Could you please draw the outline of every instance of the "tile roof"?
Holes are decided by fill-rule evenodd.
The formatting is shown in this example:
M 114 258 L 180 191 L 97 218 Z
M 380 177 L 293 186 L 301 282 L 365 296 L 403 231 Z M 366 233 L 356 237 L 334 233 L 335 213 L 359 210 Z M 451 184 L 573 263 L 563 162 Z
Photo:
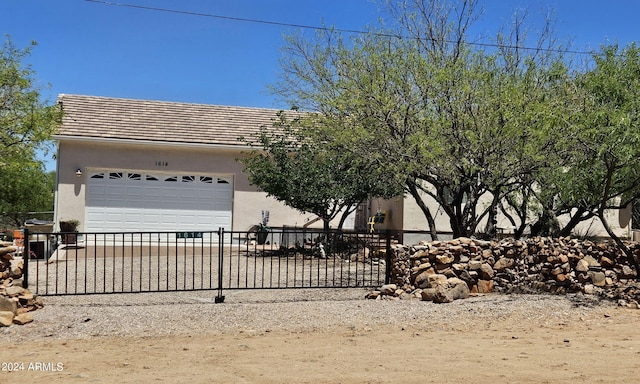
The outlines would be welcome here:
M 55 137 L 60 140 L 67 138 L 153 141 L 167 143 L 182 143 L 211 145 L 240 146 L 245 144 L 237 139 L 243 137 L 249 138 L 263 126 L 271 126 L 278 110 L 270 109 L 212 105 L 159 101 L 62 94 L 57 100 L 62 106 L 64 112 L 62 124 Z

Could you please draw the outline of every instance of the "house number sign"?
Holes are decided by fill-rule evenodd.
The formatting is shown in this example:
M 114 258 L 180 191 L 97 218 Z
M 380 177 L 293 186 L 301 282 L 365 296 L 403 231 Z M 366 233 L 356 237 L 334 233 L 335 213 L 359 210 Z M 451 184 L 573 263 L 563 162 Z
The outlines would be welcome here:
M 166 161 L 155 161 L 155 166 L 158 167 L 166 167 L 168 166 L 168 162 Z
M 177 239 L 202 239 L 203 237 L 203 233 L 201 232 L 177 232 L 176 235 Z

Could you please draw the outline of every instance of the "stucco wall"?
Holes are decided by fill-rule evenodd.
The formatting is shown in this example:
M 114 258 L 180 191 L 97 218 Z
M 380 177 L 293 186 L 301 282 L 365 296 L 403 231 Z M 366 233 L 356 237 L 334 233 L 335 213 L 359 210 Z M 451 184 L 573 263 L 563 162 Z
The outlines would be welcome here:
M 404 201 L 402 195 L 395 198 L 386 200 L 382 199 L 372 199 L 369 204 L 369 216 L 373 216 L 378 212 L 385 213 L 384 223 L 374 225 L 376 230 L 399 230 L 403 229 Z
M 61 141 L 58 150 L 58 187 L 56 194 L 55 221 L 75 219 L 80 221 L 79 231 L 83 230 L 85 203 L 85 188 L 87 176 L 92 169 L 109 169 L 162 172 L 188 172 L 196 174 L 216 174 L 234 177 L 233 230 L 245 230 L 260 222 L 263 210 L 269 211 L 270 215 L 269 225 L 274 226 L 292 225 L 302 226 L 316 216 L 309 214 L 303 214 L 286 206 L 250 185 L 246 175 L 242 173 L 243 165 L 236 160 L 243 153 L 238 150 L 218 149 L 191 147 L 176 147 L 127 144 L 128 145 L 77 141 Z M 77 177 L 76 172 L 79 168 L 83 176 Z M 321 227 L 322 223 L 317 223 L 311 227 Z
M 406 196 L 404 200 L 404 210 L 403 223 L 404 229 L 428 230 L 428 225 L 425 217 L 412 196 Z M 631 238 L 630 222 L 631 218 L 631 207 L 621 210 L 611 210 L 606 212 L 605 216 L 607 217 L 609 224 L 616 234 L 624 238 Z M 607 233 L 599 220 L 595 218 L 579 224 L 574 231 L 574 235 L 600 237 L 608 237 Z M 425 200 L 433 215 L 435 211 L 436 227 L 439 232 L 450 232 L 451 228 L 448 217 L 444 214 L 442 210 L 434 199 L 425 195 Z M 503 229 L 506 234 L 514 232 L 511 223 L 501 214 L 499 214 L 497 226 Z M 491 194 L 486 194 L 480 198 L 478 206 L 479 210 L 488 205 L 491 200 Z M 559 217 L 560 224 L 568 222 L 569 218 L 568 215 Z M 483 230 L 487 221 L 482 221 L 477 230 Z M 445 235 L 443 239 L 449 238 Z

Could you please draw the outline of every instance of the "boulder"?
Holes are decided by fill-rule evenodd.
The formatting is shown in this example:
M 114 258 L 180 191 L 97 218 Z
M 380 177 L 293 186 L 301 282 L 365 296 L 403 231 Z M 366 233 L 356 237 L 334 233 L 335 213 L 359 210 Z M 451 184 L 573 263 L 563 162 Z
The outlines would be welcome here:
M 18 296 L 17 296 L 19 300 L 30 301 L 34 299 L 35 297 L 35 295 L 31 292 L 29 290 L 25 290 L 23 293 Z
M 577 264 L 576 265 L 575 270 L 579 272 L 587 272 L 589 269 L 589 262 L 583 258 L 583 259 L 578 260 Z
M 428 270 L 421 273 L 414 279 L 414 283 L 417 288 L 426 288 L 430 287 L 430 283 L 429 276 L 431 276 L 435 274 L 435 270 L 434 272 L 432 268 Z
M 453 302 L 453 298 L 451 295 L 449 290 L 445 286 L 441 285 L 439 285 L 435 290 L 432 301 L 435 303 L 448 303 Z
M 410 271 L 415 274 L 419 274 L 431 268 L 432 266 L 433 265 L 429 262 L 424 262 L 426 263 L 422 263 L 415 267 Z
M 438 286 L 447 284 L 447 276 L 442 274 L 432 274 L 434 275 L 429 275 L 427 278 L 427 284 L 426 288 L 435 288 Z
M 5 312 L 7 311 L 15 313 L 17 308 L 17 303 L 16 301 L 4 296 L 0 295 L 0 312 Z
M 397 285 L 395 284 L 386 284 L 388 285 L 383 285 L 380 289 L 380 294 L 385 295 L 394 295 L 397 289 Z
M 627 265 L 623 265 L 621 271 L 620 278 L 627 279 L 631 279 L 636 277 L 636 274 L 632 268 Z
M 433 301 L 434 298 L 436 293 L 436 288 L 426 288 L 422 290 L 421 289 L 420 295 L 421 293 L 421 299 L 424 301 Z
M 448 250 L 454 255 L 459 255 L 463 252 L 464 248 L 462 245 L 453 245 L 448 248 Z
M 447 279 L 447 285 L 451 296 L 453 300 L 464 299 L 468 298 L 470 294 L 469 288 L 466 282 L 456 277 Z
M 590 255 L 588 255 L 581 259 L 587 261 L 590 267 L 599 267 L 601 266 L 599 262 L 592 256 Z
M 496 271 L 502 271 L 508 268 L 513 268 L 515 265 L 515 260 L 511 258 L 508 258 L 504 257 L 499 259 L 494 264 L 493 269 Z
M 477 289 L 478 293 L 488 293 L 493 292 L 494 286 L 494 281 L 492 280 L 485 280 L 479 279 L 477 283 Z
M 600 287 L 604 287 L 606 284 L 606 277 L 604 273 L 603 272 L 593 271 L 589 271 L 589 273 L 588 274 L 594 286 Z
M 380 292 L 378 291 L 368 292 L 365 296 L 366 299 L 379 299 L 380 295 Z
M 14 253 L 17 251 L 17 247 L 15 246 L 7 246 L 3 247 L 0 247 L 0 256 L 2 256 L 5 260 L 9 260 L 13 259 L 12 253 Z M 7 255 L 6 257 L 4 256 Z
M 6 288 L 6 296 L 12 297 L 16 297 L 24 294 L 28 292 L 28 290 L 20 286 L 15 286 L 13 285 Z
M 0 311 L 0 326 L 2 326 L 7 327 L 12 325 L 13 324 L 14 312 L 10 311 Z
M 444 253 L 446 254 L 437 255 L 436 258 L 436 262 L 439 264 L 450 264 L 454 262 L 455 260 L 454 256 L 452 254 Z
M 482 261 L 476 260 L 470 260 L 468 264 L 468 268 L 475 271 L 480 269 L 483 263 Z
M 480 268 L 478 272 L 481 279 L 490 280 L 492 279 L 494 275 L 494 271 L 492 267 L 487 263 L 483 263 Z
M 23 271 L 21 266 L 16 265 L 11 267 L 10 274 L 12 278 L 16 278 L 17 279 L 22 277 Z
M 607 268 L 611 268 L 615 266 L 615 264 L 610 258 L 606 257 L 603 256 L 600 260 L 600 264 L 604 267 Z
M 17 315 L 13 318 L 13 322 L 14 324 L 23 325 L 29 323 L 33 321 L 33 317 L 31 313 L 25 313 Z
M 593 284 L 585 284 L 583 288 L 583 292 L 586 294 L 587 294 L 591 295 L 595 293 L 595 288 Z
M 421 293 L 422 300 L 427 301 L 432 301 L 435 303 L 448 303 L 455 300 L 468 298 L 470 294 L 469 288 L 466 282 L 458 278 L 448 278 L 445 283 L 441 283 L 434 287 L 424 289 Z

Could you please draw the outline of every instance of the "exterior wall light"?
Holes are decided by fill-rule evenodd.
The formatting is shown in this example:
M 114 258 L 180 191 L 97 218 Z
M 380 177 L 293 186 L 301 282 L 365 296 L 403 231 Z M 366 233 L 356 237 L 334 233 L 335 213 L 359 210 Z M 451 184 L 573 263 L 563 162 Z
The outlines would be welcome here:
M 75 173 L 76 177 L 81 177 L 82 175 L 82 173 L 81 169 L 78 168 Z

